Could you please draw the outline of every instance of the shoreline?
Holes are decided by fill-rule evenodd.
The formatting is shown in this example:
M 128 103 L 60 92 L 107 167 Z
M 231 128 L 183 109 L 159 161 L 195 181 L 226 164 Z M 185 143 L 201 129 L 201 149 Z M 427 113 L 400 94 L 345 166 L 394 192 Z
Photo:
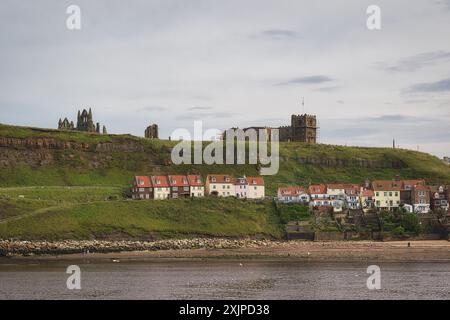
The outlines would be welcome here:
M 38 261 L 91 260 L 95 262 L 144 261 L 184 260 L 226 259 L 266 260 L 319 261 L 338 261 L 343 262 L 362 261 L 396 262 L 450 262 L 450 241 L 442 240 L 390 241 L 385 242 L 367 241 L 319 241 L 315 242 L 294 240 L 288 241 L 213 239 L 188 239 L 183 240 L 162 240 L 150 242 L 140 241 L 68 241 L 54 242 L 14 241 L 0 241 L 0 248 L 5 254 L 5 247 L 9 249 L 8 253 L 0 256 L 0 263 L 15 261 L 19 262 Z M 77 244 L 77 249 L 70 245 Z M 83 249 L 90 248 L 95 250 Z

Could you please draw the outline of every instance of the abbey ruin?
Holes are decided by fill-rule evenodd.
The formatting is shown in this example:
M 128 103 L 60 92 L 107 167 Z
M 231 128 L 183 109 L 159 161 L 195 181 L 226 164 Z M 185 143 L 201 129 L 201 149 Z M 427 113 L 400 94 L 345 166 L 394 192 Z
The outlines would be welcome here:
M 100 123 L 98 122 L 94 124 L 91 107 L 88 112 L 85 108 L 83 111 L 78 110 L 77 121 L 76 127 L 73 121 L 69 121 L 66 117 L 63 121 L 60 117 L 58 124 L 58 130 L 74 130 L 78 131 L 98 133 L 107 134 L 107 131 L 105 126 L 102 127 L 102 131 L 100 131 Z

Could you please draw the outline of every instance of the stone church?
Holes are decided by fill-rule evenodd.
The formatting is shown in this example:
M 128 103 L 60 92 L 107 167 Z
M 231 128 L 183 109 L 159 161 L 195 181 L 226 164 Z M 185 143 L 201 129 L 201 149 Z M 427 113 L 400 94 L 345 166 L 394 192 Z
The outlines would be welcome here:
M 85 108 L 81 112 L 79 109 L 77 117 L 77 123 L 75 127 L 73 121 L 69 121 L 66 117 L 64 120 L 59 119 L 58 126 L 58 130 L 73 130 L 87 132 L 99 133 L 108 134 L 105 126 L 102 127 L 102 131 L 100 131 L 100 123 L 98 122 L 94 124 L 91 107 L 88 112 Z
M 279 141 L 286 142 L 304 142 L 312 144 L 316 144 L 318 141 L 318 123 L 315 115 L 305 114 L 299 115 L 291 115 L 291 125 L 278 127 L 251 127 L 243 128 L 244 132 L 249 129 L 253 129 L 257 132 L 257 137 L 259 140 L 259 130 L 264 130 L 267 137 L 270 141 L 271 133 L 272 129 L 279 129 Z M 226 139 L 226 131 L 222 134 L 222 139 Z

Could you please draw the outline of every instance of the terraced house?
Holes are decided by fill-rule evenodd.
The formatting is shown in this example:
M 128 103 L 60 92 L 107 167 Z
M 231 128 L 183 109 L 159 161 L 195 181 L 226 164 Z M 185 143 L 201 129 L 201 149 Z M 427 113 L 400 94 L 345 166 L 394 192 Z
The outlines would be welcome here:
M 302 187 L 279 187 L 277 193 L 277 197 L 278 201 L 289 203 L 298 203 L 309 204 L 310 200 L 310 197 L 306 188 Z
M 154 199 L 160 200 L 169 198 L 171 193 L 171 190 L 168 179 L 166 176 L 161 175 L 159 176 L 151 176 L 151 180 L 153 187 L 154 195 Z
M 204 197 L 205 193 L 205 188 L 202 179 L 200 175 L 188 175 L 187 177 L 189 184 L 191 197 Z
M 413 180 L 401 180 L 397 177 L 392 180 L 376 180 L 371 183 L 368 179 L 364 185 L 356 184 L 341 184 L 311 185 L 307 190 L 302 187 L 278 187 L 277 200 L 281 202 L 299 202 L 308 203 L 312 207 L 316 207 L 319 209 L 332 209 L 333 212 L 341 212 L 345 209 L 354 210 L 361 210 L 368 212 L 374 209 L 381 210 L 391 210 L 400 209 L 419 214 L 427 213 L 431 210 L 449 210 L 450 188 L 447 186 L 441 186 L 437 187 L 427 186 L 425 180 L 421 179 Z M 304 193 L 309 193 L 309 200 L 305 202 L 300 200 L 300 194 L 304 199 L 308 199 Z
M 175 199 L 178 198 L 186 198 L 190 197 L 190 187 L 187 176 L 181 175 L 168 175 L 168 180 L 170 188 L 170 197 Z
M 153 187 L 149 176 L 136 176 L 133 181 L 132 194 L 132 198 L 135 199 L 153 199 Z
M 205 188 L 208 195 L 213 195 L 222 197 L 226 197 L 235 196 L 235 189 L 231 175 L 218 174 L 220 175 L 213 174 L 215 175 L 207 175 Z
M 247 184 L 248 182 L 247 191 L 247 198 L 250 199 L 261 199 L 265 198 L 265 183 L 263 177 L 247 177 Z
M 244 176 L 244 177 L 233 178 L 234 192 L 237 198 L 247 198 L 247 185 L 248 185 L 246 177 Z
M 376 208 L 382 210 L 392 210 L 400 207 L 400 201 L 401 181 L 395 180 L 374 180 L 372 185 L 374 192 L 374 199 Z

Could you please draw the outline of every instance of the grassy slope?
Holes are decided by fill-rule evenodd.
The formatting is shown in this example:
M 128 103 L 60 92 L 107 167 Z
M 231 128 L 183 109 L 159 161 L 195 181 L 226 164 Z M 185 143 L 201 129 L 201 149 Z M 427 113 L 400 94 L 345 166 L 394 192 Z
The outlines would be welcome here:
M 255 165 L 180 165 L 165 165 L 170 155 L 170 149 L 176 142 L 157 140 L 153 141 L 126 135 L 101 135 L 8 126 L 0 125 L 0 137 L 24 138 L 31 137 L 48 137 L 63 141 L 83 142 L 92 145 L 100 142 L 131 143 L 141 144 L 145 151 L 129 153 L 111 152 L 107 165 L 101 169 L 90 169 L 88 156 L 95 155 L 94 151 L 83 154 L 75 150 L 50 150 L 57 164 L 50 166 L 32 167 L 20 164 L 13 168 L 0 168 L 0 187 L 10 187 L 0 189 L 0 238 L 48 239 L 134 237 L 138 238 L 187 236 L 197 234 L 213 236 L 240 236 L 261 234 L 277 238 L 283 235 L 279 219 L 270 202 L 258 203 L 239 201 L 232 199 L 209 199 L 166 201 L 125 201 L 121 198 L 123 190 L 127 188 L 134 174 L 150 174 L 156 170 L 161 173 L 185 173 L 194 172 L 203 174 L 220 173 L 255 175 L 259 173 Z M 364 148 L 322 145 L 309 145 L 301 143 L 281 143 L 280 148 L 281 158 L 279 174 L 265 177 L 267 194 L 274 195 L 278 185 L 306 185 L 310 182 L 362 182 L 366 179 L 390 179 L 399 173 L 402 178 L 424 178 L 431 182 L 450 182 L 450 167 L 432 155 L 406 150 L 395 150 L 387 148 Z M 403 169 L 369 168 L 351 165 L 336 166 L 306 165 L 299 163 L 298 157 L 345 161 L 357 159 L 385 162 L 402 162 Z M 68 151 L 74 158 L 63 157 Z M 110 197 L 120 199 L 117 201 L 107 201 Z
M 0 200 L 0 212 L 3 205 L 15 206 L 15 211 L 22 211 L 22 216 L 18 218 L 0 221 L 0 238 L 43 239 L 82 239 L 105 238 L 136 238 L 143 239 L 173 237 L 187 237 L 197 235 L 234 237 L 249 236 L 262 236 L 272 238 L 281 238 L 284 233 L 277 215 L 273 206 L 270 202 L 259 202 L 241 201 L 234 199 L 226 199 L 207 198 L 190 200 L 138 201 L 103 201 L 80 204 L 64 204 L 46 209 L 34 210 L 29 199 L 27 203 L 23 200 Z
M 255 175 L 259 173 L 255 165 L 179 165 L 165 165 L 170 158 L 170 149 L 177 142 L 160 140 L 151 140 L 125 135 L 102 135 L 8 126 L 0 124 L 0 137 L 49 137 L 65 141 L 84 142 L 93 145 L 99 142 L 135 143 L 143 146 L 145 151 L 129 153 L 111 152 L 108 164 L 100 169 L 90 169 L 89 162 L 85 155 L 73 150 L 67 151 L 52 150 L 56 164 L 52 166 L 33 167 L 18 164 L 13 170 L 0 169 L 0 187 L 55 185 L 102 186 L 118 186 L 124 188 L 128 186 L 133 175 L 138 174 L 149 174 L 153 172 L 168 173 L 200 173 L 204 175 L 211 173 L 221 173 Z M 278 186 L 289 184 L 307 185 L 308 183 L 329 182 L 362 182 L 366 179 L 391 179 L 398 174 L 403 178 L 425 178 L 431 183 L 450 183 L 450 167 L 437 158 L 428 154 L 408 150 L 385 148 L 367 148 L 324 145 L 310 145 L 302 143 L 280 143 L 280 169 L 278 175 L 266 177 L 267 194 L 274 195 Z M 326 166 L 299 163 L 298 157 L 317 159 L 347 161 L 356 159 L 381 162 L 399 162 L 403 164 L 402 169 L 380 168 L 368 168 L 354 165 Z M 64 157 L 69 152 L 73 158 Z

